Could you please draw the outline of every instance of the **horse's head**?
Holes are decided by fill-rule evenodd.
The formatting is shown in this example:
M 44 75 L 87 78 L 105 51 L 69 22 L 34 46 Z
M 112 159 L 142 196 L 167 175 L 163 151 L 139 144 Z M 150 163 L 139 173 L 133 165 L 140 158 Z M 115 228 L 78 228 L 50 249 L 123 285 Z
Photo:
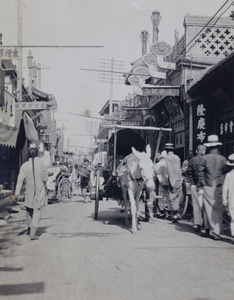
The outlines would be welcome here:
M 149 145 L 147 145 L 146 150 L 146 152 L 141 152 L 137 151 L 133 146 L 132 148 L 132 152 L 139 160 L 139 162 L 138 162 L 142 177 L 148 189 L 151 191 L 155 189 L 154 178 L 153 180 L 154 175 L 153 162 L 150 157 L 151 155 L 151 150 Z

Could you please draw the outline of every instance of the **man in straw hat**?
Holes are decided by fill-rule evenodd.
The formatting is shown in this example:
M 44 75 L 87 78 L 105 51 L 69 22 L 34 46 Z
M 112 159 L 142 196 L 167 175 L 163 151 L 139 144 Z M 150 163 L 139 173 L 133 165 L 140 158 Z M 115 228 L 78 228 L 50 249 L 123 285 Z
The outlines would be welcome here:
M 225 208 L 226 211 L 228 211 L 231 219 L 231 234 L 234 238 L 234 154 L 231 154 L 228 158 L 228 160 L 226 164 L 230 167 L 231 167 L 231 171 L 227 173 L 224 181 L 223 190 L 223 204 Z
M 167 217 L 172 218 L 172 222 L 177 222 L 177 220 L 181 218 L 179 211 L 179 205 L 182 195 L 182 177 L 181 162 L 179 156 L 175 155 L 174 152 L 174 145 L 171 143 L 166 143 L 164 149 L 167 153 L 167 157 L 166 155 L 165 159 L 167 167 L 168 177 L 168 204 L 167 213 L 172 214 Z
M 41 215 L 41 208 L 45 205 L 46 199 L 45 183 L 48 179 L 48 175 L 46 166 L 42 163 L 40 158 L 38 157 L 39 147 L 39 141 L 35 141 L 30 144 L 29 149 L 29 160 L 22 165 L 18 176 L 16 188 L 15 193 L 15 198 L 17 199 L 20 193 L 21 188 L 24 180 L 26 181 L 25 201 L 26 211 L 26 219 L 28 227 L 27 234 L 31 234 L 30 235 L 31 240 L 35 240 L 39 238 L 36 235 L 37 228 L 39 227 L 39 223 Z
M 219 154 L 219 148 L 222 143 L 220 143 L 217 135 L 209 135 L 208 138 L 208 142 L 203 144 L 206 146 L 209 153 L 205 155 L 200 163 L 198 171 L 198 180 L 197 189 L 199 195 L 203 195 L 204 207 L 205 211 L 208 221 L 209 228 L 206 230 L 205 237 L 210 237 L 210 231 L 212 231 L 214 240 L 220 240 L 221 238 L 220 234 L 222 230 L 223 202 L 222 204 L 222 189 L 224 180 L 224 176 L 226 165 L 226 158 Z

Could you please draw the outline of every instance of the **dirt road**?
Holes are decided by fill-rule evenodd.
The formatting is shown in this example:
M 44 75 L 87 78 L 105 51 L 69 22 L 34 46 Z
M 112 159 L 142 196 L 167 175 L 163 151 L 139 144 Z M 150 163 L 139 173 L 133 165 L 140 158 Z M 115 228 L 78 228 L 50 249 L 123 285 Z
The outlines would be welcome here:
M 38 241 L 30 241 L 29 236 L 25 234 L 25 211 L 18 206 L 12 208 L 18 213 L 13 213 L 8 223 L 1 222 L 0 277 L 0 299 L 45 300 L 61 299 L 68 300 L 140 300 L 144 299 L 151 300 L 199 300 L 203 299 L 216 300 L 234 299 L 234 246 L 230 244 L 230 237 L 224 235 L 222 241 L 215 241 L 201 237 L 195 233 L 191 223 L 186 221 L 175 224 L 165 220 L 156 219 L 153 223 L 142 222 L 142 230 L 134 235 L 124 225 L 124 215 L 120 213 L 120 207 L 112 200 L 100 202 L 98 220 L 93 220 L 94 203 L 85 203 L 78 197 L 74 197 L 70 203 L 57 203 L 43 207 L 43 213 L 38 233 L 40 237 Z M 143 216 L 143 204 L 139 213 Z

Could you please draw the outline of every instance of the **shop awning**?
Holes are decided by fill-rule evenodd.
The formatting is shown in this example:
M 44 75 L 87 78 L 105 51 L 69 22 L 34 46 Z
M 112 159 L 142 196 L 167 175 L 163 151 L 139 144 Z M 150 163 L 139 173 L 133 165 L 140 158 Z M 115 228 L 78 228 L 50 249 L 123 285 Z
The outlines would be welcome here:
M 24 121 L 25 133 L 28 140 L 33 141 L 40 139 L 38 137 L 38 133 L 34 125 L 34 123 L 31 117 L 25 112 L 24 113 L 23 118 L 24 116 Z
M 4 125 L 3 123 L 0 123 L 0 145 L 11 147 L 15 147 L 16 145 L 20 123 L 22 116 L 22 111 L 15 111 L 15 126 Z

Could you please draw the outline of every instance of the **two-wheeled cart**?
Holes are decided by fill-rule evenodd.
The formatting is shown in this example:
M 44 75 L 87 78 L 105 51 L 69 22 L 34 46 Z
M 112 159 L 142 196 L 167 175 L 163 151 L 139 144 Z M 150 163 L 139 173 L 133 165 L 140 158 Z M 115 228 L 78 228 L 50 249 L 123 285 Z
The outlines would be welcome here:
M 106 170 L 101 167 L 96 168 L 95 182 L 95 186 L 92 191 L 92 199 L 95 200 L 94 218 L 98 219 L 99 202 L 103 197 L 110 198 L 116 200 L 122 200 L 122 192 L 120 188 L 117 183 L 117 176 L 116 171 L 119 161 L 123 158 L 131 153 L 131 147 L 135 147 L 139 151 L 143 151 L 145 148 L 145 142 L 138 132 L 143 130 L 148 131 L 158 131 L 158 135 L 157 142 L 154 159 L 154 163 L 156 160 L 156 153 L 158 152 L 161 139 L 163 132 L 169 132 L 173 129 L 169 128 L 165 128 L 144 126 L 134 126 L 112 125 L 102 125 L 106 128 L 113 129 L 114 132 L 109 140 L 108 151 L 109 170 Z M 185 214 L 187 206 L 188 199 L 186 189 L 182 188 L 183 192 L 183 196 L 181 200 L 180 207 L 180 211 L 182 217 Z M 145 201 L 145 215 L 146 219 L 149 218 L 149 210 L 147 206 L 147 201 Z M 101 186 L 100 183 L 100 178 L 105 176 L 105 185 Z M 143 197 L 144 199 L 146 194 L 144 190 Z M 186 187 L 184 182 L 181 187 Z M 109 172 L 108 177 L 104 174 Z

